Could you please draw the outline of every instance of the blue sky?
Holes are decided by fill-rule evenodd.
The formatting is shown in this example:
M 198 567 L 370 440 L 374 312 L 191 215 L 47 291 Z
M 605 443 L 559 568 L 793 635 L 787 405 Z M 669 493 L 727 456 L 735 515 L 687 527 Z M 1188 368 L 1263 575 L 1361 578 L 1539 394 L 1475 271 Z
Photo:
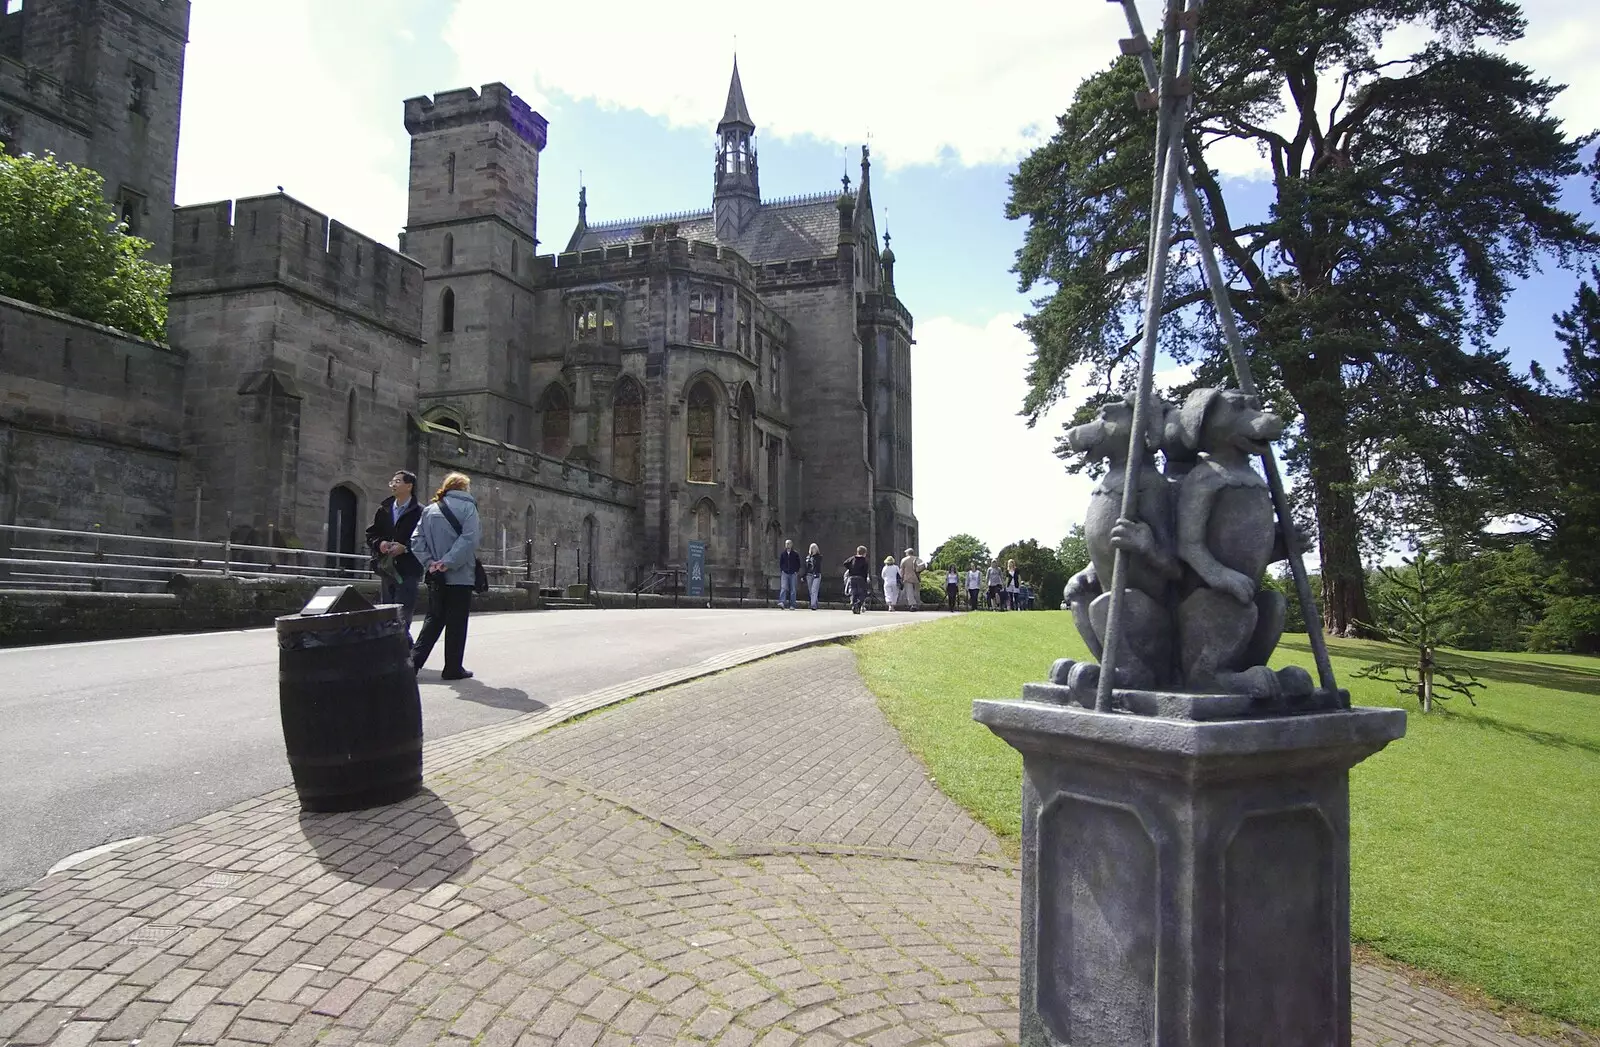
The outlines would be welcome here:
M 995 547 L 1028 536 L 1053 544 L 1080 518 L 1089 485 L 1051 455 L 1060 415 L 1029 431 L 1018 416 L 1030 346 L 1014 326 L 1028 305 L 1009 270 L 1024 229 L 1004 218 L 1008 174 L 1067 104 L 1079 79 L 1110 59 L 1125 29 L 1113 4 L 1007 0 L 980 20 L 931 19 L 923 6 L 893 1 L 801 20 L 787 7 L 763 14 L 742 3 L 689 0 L 671 6 L 625 0 L 566 6 L 523 0 L 396 0 L 355 4 L 281 0 L 268 7 L 221 0 L 194 0 L 178 176 L 179 204 L 272 192 L 277 186 L 368 235 L 392 243 L 404 223 L 408 141 L 400 120 L 403 98 L 502 80 L 550 120 L 549 143 L 541 158 L 538 230 L 543 250 L 563 248 L 575 222 L 579 171 L 588 188 L 590 221 L 704 207 L 709 204 L 714 124 L 722 112 L 736 39 L 746 97 L 758 130 L 764 196 L 837 189 L 841 173 L 857 179 L 860 143 L 871 140 L 877 222 L 893 231 L 898 291 L 917 319 L 914 378 L 916 504 L 926 551 L 954 532 L 972 532 Z M 1574 134 L 1592 129 L 1600 96 L 1600 21 L 1581 11 L 1592 0 L 1529 0 L 1530 33 L 1512 54 L 1569 88 L 1557 110 Z M 1572 302 L 1578 275 L 1554 269 L 1529 282 L 1513 296 L 1500 340 L 1520 362 L 1558 358 L 1549 317 Z M 1236 153 L 1214 158 L 1236 210 L 1258 207 L 1265 191 L 1257 157 Z M 1570 203 L 1600 221 L 1584 187 L 1574 186 Z M 1157 14 L 1154 0 L 1140 0 L 1148 24 Z

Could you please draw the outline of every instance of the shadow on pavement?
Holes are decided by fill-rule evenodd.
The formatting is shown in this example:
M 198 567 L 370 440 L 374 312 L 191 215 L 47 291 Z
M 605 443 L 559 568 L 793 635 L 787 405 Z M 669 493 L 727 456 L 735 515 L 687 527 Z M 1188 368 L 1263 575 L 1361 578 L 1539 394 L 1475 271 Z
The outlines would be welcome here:
M 450 807 L 426 787 L 406 801 L 367 810 L 329 814 L 301 812 L 298 823 L 324 870 L 365 885 L 425 890 L 448 881 L 467 868 L 475 855 Z
M 423 679 L 419 673 L 419 683 L 439 683 L 448 687 L 461 699 L 488 706 L 523 713 L 542 711 L 548 707 L 543 703 L 533 699 L 524 690 L 508 687 L 493 687 L 477 679 L 455 680 Z

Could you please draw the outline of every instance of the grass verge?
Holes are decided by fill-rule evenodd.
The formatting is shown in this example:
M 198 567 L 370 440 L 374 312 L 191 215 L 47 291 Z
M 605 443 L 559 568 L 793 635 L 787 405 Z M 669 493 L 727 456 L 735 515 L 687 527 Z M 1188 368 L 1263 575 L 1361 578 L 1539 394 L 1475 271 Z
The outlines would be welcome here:
M 1386 684 L 1351 678 L 1355 668 L 1386 655 L 1384 644 L 1330 640 L 1335 672 L 1357 704 L 1398 706 L 1410 712 L 1407 736 L 1354 769 L 1351 786 L 1353 936 L 1379 953 L 1541 1014 L 1600 1029 L 1600 722 L 1600 658 L 1447 652 L 1443 657 L 1468 667 L 1489 685 L 1475 708 L 1456 700 L 1427 718 Z M 1016 698 L 1023 683 L 1041 679 L 1054 657 L 1088 657 L 1067 615 L 1059 612 L 969 615 L 864 636 L 853 643 L 861 673 L 886 714 L 944 791 L 1000 836 L 1014 855 L 1019 831 L 1020 757 L 970 717 L 973 698 Z M 1304 637 L 1286 639 L 1274 663 L 1312 665 Z

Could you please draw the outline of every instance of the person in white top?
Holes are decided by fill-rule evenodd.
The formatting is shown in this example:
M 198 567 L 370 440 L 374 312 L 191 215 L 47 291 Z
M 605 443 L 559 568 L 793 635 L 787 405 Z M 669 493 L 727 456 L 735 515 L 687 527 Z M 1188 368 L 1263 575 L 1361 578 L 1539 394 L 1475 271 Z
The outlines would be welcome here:
M 966 575 L 966 586 L 968 593 L 969 610 L 976 611 L 979 605 L 979 596 L 983 583 L 983 574 L 975 562 Z
M 900 569 L 891 555 L 885 558 L 881 574 L 884 590 L 885 600 L 889 611 L 894 612 L 900 591 L 901 575 Z
M 956 608 L 960 586 L 960 574 L 953 565 L 947 569 L 946 578 L 946 590 L 947 610 L 953 613 Z

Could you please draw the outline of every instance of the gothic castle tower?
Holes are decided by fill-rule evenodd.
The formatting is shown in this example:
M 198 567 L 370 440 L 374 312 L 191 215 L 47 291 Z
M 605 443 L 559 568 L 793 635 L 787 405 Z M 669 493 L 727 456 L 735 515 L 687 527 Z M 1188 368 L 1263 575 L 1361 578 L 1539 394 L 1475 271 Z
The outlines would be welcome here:
M 478 91 L 468 88 L 405 101 L 405 126 L 411 137 L 409 209 L 401 250 L 426 265 L 423 330 L 430 344 L 424 354 L 419 402 L 424 418 L 527 446 L 534 406 L 529 388 L 529 344 L 533 307 L 529 278 L 535 253 L 538 161 L 547 139 L 547 121 L 503 85 L 495 82 Z
M 8 0 L 0 17 L 0 137 L 9 152 L 55 153 L 60 158 L 98 171 L 104 179 L 106 196 L 132 232 L 153 242 L 150 258 L 161 263 L 170 259 L 180 104 L 190 7 L 188 0 Z

